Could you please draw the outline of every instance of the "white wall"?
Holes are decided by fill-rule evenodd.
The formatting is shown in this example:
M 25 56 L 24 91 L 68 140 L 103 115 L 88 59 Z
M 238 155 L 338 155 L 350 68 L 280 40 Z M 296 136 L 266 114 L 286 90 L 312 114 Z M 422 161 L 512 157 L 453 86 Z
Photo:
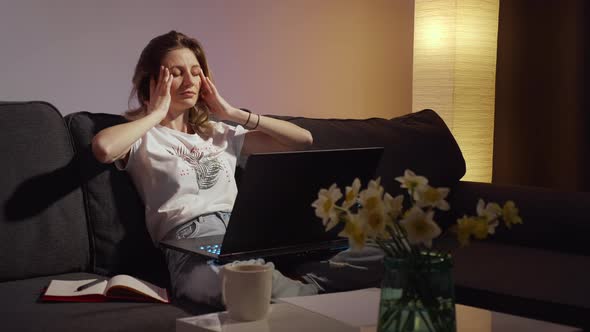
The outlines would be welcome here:
M 154 36 L 176 29 L 200 40 L 205 47 L 216 83 L 223 96 L 234 105 L 266 113 L 320 117 L 391 117 L 411 112 L 413 16 L 414 0 L 315 0 L 119 1 L 108 0 L 98 1 L 63 0 L 49 1 L 4 1 L 0 5 L 0 100 L 46 100 L 57 106 L 63 114 L 80 111 L 120 113 L 127 108 L 133 70 L 141 50 Z

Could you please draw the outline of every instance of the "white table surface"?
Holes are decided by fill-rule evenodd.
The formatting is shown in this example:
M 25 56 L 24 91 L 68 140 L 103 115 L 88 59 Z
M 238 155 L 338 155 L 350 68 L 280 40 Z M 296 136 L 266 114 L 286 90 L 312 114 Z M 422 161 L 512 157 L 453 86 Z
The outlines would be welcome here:
M 355 291 L 280 299 L 281 303 L 272 304 L 268 319 L 256 322 L 238 322 L 228 319 L 226 312 L 184 318 L 177 320 L 177 332 L 240 332 L 261 331 L 265 332 L 318 331 L 326 332 L 335 331 L 353 331 L 372 332 L 376 330 L 379 303 L 380 289 L 376 288 Z M 457 332 L 508 332 L 512 331 L 525 332 L 582 332 L 578 328 L 550 323 L 507 314 L 499 313 L 473 307 L 456 304 Z

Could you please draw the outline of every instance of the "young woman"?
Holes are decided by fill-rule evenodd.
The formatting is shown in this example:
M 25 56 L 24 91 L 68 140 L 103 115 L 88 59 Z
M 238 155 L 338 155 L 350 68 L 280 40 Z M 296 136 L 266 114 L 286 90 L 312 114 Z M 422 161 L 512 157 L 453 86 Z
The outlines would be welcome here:
M 102 163 L 114 163 L 129 173 L 145 205 L 146 225 L 154 243 L 171 238 L 179 239 L 224 234 L 237 192 L 234 174 L 237 162 L 252 153 L 300 149 L 312 144 L 312 135 L 308 131 L 293 124 L 235 108 L 223 99 L 210 78 L 210 71 L 202 48 L 198 41 L 174 30 L 151 40 L 141 54 L 134 73 L 132 96 L 136 96 L 140 107 L 126 113 L 129 122 L 104 129 L 93 138 L 92 147 L 95 157 Z M 220 293 L 219 267 L 198 257 L 163 248 L 168 265 L 172 284 L 172 293 L 178 299 L 219 305 Z M 286 278 L 277 272 L 273 278 L 273 296 L 308 294 L 317 293 L 317 287 Z M 219 121 L 223 120 L 241 124 L 234 127 Z M 209 120 L 211 114 L 217 121 Z

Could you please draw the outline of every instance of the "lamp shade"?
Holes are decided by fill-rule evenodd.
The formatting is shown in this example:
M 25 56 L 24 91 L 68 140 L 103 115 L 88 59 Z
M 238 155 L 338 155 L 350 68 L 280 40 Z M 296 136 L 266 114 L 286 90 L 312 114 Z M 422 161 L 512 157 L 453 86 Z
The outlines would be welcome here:
M 499 0 L 415 0 L 413 75 L 413 111 L 430 108 L 436 111 L 443 119 L 454 135 L 465 157 L 467 170 L 463 180 L 490 182 L 492 174 L 496 63 Z

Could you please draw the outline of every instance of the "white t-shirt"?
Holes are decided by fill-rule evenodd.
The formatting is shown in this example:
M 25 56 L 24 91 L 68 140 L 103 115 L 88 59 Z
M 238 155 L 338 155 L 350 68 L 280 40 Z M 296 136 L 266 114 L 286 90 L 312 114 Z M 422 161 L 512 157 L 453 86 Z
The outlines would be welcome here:
M 119 169 L 125 169 L 130 175 L 145 205 L 145 215 L 147 228 L 153 241 L 157 243 L 173 228 L 200 215 L 221 211 L 231 212 L 237 193 L 237 187 L 234 176 L 236 166 L 247 130 L 240 126 L 235 127 L 219 122 L 210 122 L 214 125 L 213 135 L 205 140 L 197 134 L 185 133 L 159 125 L 152 128 L 132 146 L 126 166 L 122 168 L 122 163 L 115 163 Z

